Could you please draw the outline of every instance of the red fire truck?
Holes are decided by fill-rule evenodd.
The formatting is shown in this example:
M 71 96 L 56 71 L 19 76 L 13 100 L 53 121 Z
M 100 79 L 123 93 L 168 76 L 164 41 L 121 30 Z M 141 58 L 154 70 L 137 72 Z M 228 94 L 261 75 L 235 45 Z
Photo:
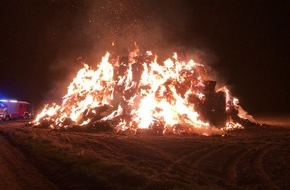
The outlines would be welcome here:
M 24 118 L 22 119 L 27 119 L 32 118 L 33 114 L 33 109 L 30 103 L 26 102 L 26 101 L 8 100 L 0 100 L 0 119 L 6 120 Z

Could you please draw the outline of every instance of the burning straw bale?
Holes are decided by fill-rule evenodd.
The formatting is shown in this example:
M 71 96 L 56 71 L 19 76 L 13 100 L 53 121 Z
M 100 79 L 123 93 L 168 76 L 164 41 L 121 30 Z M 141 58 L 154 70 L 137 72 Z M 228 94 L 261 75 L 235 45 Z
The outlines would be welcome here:
M 205 66 L 192 60 L 181 58 L 175 53 L 173 57 L 168 59 L 163 62 L 158 61 L 157 56 L 149 51 L 143 54 L 137 49 L 125 57 L 121 57 L 108 53 L 104 56 L 96 71 L 85 64 L 83 68 L 79 70 L 76 76 L 71 83 L 61 105 L 46 106 L 34 121 L 35 125 L 49 127 L 56 129 L 69 128 L 76 128 L 95 129 L 100 128 L 100 130 L 108 129 L 116 132 L 127 131 L 137 134 L 144 129 L 148 129 L 152 131 L 156 134 L 171 133 L 175 134 L 194 133 L 207 130 L 214 131 L 211 128 L 218 130 L 227 130 L 235 128 L 241 128 L 252 123 L 247 114 L 238 104 L 238 99 L 232 97 L 229 91 L 226 87 L 216 90 L 217 81 L 209 80 Z

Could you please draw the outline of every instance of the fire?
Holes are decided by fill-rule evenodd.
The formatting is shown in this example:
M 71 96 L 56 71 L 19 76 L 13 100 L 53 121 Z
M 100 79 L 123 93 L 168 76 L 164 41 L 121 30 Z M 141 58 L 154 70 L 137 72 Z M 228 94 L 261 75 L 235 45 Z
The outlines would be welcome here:
M 173 57 L 166 60 L 162 63 L 159 62 L 157 55 L 148 50 L 143 56 L 138 49 L 130 53 L 128 57 L 114 57 L 108 51 L 102 59 L 96 70 L 93 69 L 86 64 L 78 72 L 68 87 L 67 94 L 63 97 L 63 101 L 61 105 L 54 104 L 50 108 L 47 104 L 43 110 L 39 113 L 34 121 L 34 125 L 40 125 L 44 122 L 49 123 L 50 127 L 55 128 L 66 128 L 74 125 L 83 126 L 93 125 L 98 122 L 108 122 L 117 131 L 131 130 L 136 132 L 139 129 L 152 129 L 160 126 L 163 132 L 170 132 L 178 134 L 182 132 L 190 133 L 196 129 L 206 129 L 210 127 L 222 128 L 224 130 L 235 128 L 241 128 L 241 124 L 235 123 L 231 117 L 226 114 L 232 108 L 238 110 L 238 99 L 231 97 L 229 90 L 225 87 L 216 91 L 214 81 L 209 81 L 205 79 L 205 66 L 192 60 L 184 60 L 178 57 L 178 53 L 174 53 Z M 220 114 L 222 119 L 215 118 L 213 113 Z M 221 102 L 219 107 L 214 105 L 213 101 Z M 243 118 L 243 114 L 238 115 Z

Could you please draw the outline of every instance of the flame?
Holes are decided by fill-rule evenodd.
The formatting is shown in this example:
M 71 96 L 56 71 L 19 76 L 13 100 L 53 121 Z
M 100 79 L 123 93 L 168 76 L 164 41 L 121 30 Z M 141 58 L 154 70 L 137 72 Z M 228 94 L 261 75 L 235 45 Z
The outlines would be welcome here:
M 173 57 L 165 60 L 163 63 L 158 62 L 158 57 L 148 50 L 142 57 L 136 44 L 136 50 L 130 53 L 128 57 L 123 60 L 113 57 L 107 52 L 101 61 L 96 70 L 93 69 L 86 64 L 78 72 L 68 87 L 67 94 L 63 97 L 63 101 L 61 105 L 53 104 L 50 108 L 47 104 L 34 120 L 34 125 L 39 125 L 44 121 L 49 122 L 52 128 L 70 127 L 72 124 L 82 126 L 92 124 L 97 121 L 102 122 L 108 121 L 114 126 L 116 131 L 144 129 L 150 128 L 160 124 L 163 126 L 163 131 L 170 131 L 174 133 L 186 132 L 190 132 L 194 129 L 207 128 L 211 126 L 211 123 L 199 113 L 197 104 L 189 99 L 193 99 L 202 105 L 206 100 L 205 84 L 204 65 L 197 63 L 193 60 L 186 61 L 179 58 L 177 53 L 174 53 Z M 225 108 L 228 112 L 232 105 L 238 107 L 238 99 L 232 98 L 227 87 L 223 87 L 216 92 L 225 92 L 225 102 L 233 102 Z M 233 121 L 229 121 L 223 130 L 242 127 L 237 123 L 233 124 Z
M 225 124 L 227 125 L 223 128 L 222 129 L 222 130 L 227 131 L 228 131 L 236 129 L 244 129 L 244 126 L 239 123 L 236 122 L 236 123 L 232 121 L 229 121 Z

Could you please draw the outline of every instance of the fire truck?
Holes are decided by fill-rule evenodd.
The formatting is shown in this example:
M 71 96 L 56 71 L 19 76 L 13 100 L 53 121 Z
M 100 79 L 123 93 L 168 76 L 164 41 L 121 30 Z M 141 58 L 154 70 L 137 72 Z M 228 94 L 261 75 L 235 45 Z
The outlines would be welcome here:
M 0 119 L 3 120 L 18 119 L 22 118 L 24 119 L 28 119 L 33 117 L 33 108 L 30 103 L 26 102 L 26 101 L 8 100 L 0 100 Z

